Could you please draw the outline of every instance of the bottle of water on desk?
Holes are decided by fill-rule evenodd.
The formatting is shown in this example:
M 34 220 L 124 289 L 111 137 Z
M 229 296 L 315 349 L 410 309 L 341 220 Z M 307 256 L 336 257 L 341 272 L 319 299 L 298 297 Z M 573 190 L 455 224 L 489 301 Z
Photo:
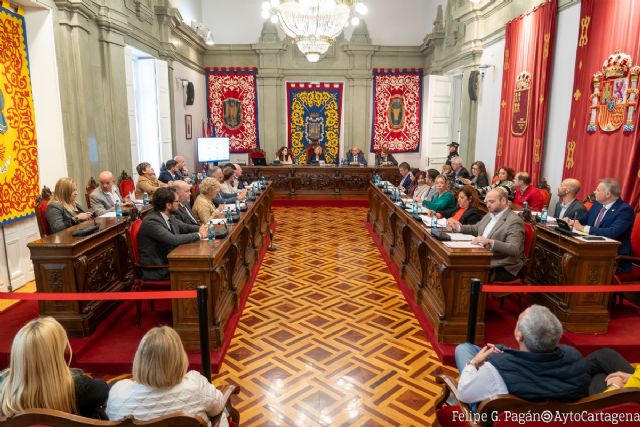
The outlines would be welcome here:
M 436 229 L 437 227 L 437 215 L 435 211 L 432 211 L 431 216 L 431 227 L 432 229 Z
M 547 222 L 548 215 L 548 211 L 546 207 L 544 207 L 541 212 L 540 221 L 542 224 L 546 224 Z
M 120 218 L 123 216 L 122 211 L 121 204 L 120 200 L 116 200 L 114 208 L 116 217 L 119 218 Z
M 215 241 L 216 237 L 216 233 L 215 226 L 212 222 L 209 222 L 208 227 L 208 240 L 211 241 Z
M 232 214 L 230 209 L 227 209 L 226 214 L 226 218 L 227 224 L 232 224 L 233 222 Z
M 149 199 L 148 194 L 147 192 L 143 192 L 143 206 L 145 206 L 149 205 Z
M 235 204 L 236 212 L 240 213 L 240 201 L 238 200 L 236 200 Z
M 412 216 L 414 217 L 418 217 L 418 202 L 416 201 L 414 201 L 412 205 Z

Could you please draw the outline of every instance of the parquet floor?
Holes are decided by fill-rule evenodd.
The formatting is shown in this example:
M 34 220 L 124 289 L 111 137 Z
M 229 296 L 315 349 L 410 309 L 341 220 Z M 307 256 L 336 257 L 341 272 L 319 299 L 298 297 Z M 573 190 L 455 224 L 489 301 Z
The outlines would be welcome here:
M 443 369 L 363 224 L 366 216 L 366 208 L 274 208 L 277 226 L 275 241 L 278 250 L 267 254 L 220 372 L 214 379 L 214 384 L 235 383 L 243 388 L 237 403 L 243 426 L 427 426 L 433 422 L 433 401 L 439 390 L 433 377 Z

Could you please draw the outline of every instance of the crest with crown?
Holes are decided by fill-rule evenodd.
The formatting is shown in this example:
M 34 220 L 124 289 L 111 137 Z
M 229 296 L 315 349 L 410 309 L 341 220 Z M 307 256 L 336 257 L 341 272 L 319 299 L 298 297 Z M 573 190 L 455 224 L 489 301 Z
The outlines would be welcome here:
M 605 60 L 602 67 L 603 73 L 605 78 L 614 78 L 625 77 L 628 73 L 629 70 L 632 65 L 632 58 L 630 55 L 617 51 L 610 55 L 607 60 Z
M 517 75 L 516 80 L 516 91 L 528 90 L 530 88 L 531 84 L 531 75 L 528 71 L 523 71 Z

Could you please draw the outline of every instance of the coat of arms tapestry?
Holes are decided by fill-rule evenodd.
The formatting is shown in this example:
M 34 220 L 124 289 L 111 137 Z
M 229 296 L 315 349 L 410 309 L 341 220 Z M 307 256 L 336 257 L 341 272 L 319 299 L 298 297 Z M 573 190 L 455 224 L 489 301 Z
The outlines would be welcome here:
M 34 215 L 36 198 L 39 192 L 38 153 L 28 53 L 25 19 L 21 9 L 13 10 L 9 6 L 4 0 L 0 6 L 0 183 L 0 225 Z
M 419 152 L 421 134 L 422 95 L 423 69 L 373 69 L 373 111 L 371 141 L 371 152 L 379 153 L 381 149 L 386 147 L 392 152 Z
M 337 163 L 340 157 L 339 148 L 340 141 L 343 83 L 287 83 L 286 87 L 287 93 L 287 109 L 288 137 L 290 150 L 296 162 L 302 164 L 306 163 L 309 154 L 315 146 L 322 146 L 326 163 Z
M 230 151 L 234 153 L 243 153 L 259 147 L 258 118 L 256 79 L 257 68 L 216 68 L 206 69 L 207 89 L 207 112 L 209 121 L 213 128 L 213 136 L 230 138 Z
M 622 199 L 634 206 L 640 201 L 640 134 L 638 128 L 638 81 L 640 73 L 640 39 L 636 36 L 640 31 L 640 2 L 632 0 L 582 0 L 571 106 L 567 135 L 563 178 L 574 177 L 581 181 L 583 191 L 581 198 L 592 192 L 601 178 L 611 177 L 620 179 L 622 184 Z
M 533 183 L 537 183 L 540 179 L 548 104 L 547 96 L 549 92 L 557 11 L 557 0 L 546 0 L 531 11 L 507 23 L 505 27 L 505 45 L 500 107 L 500 118 L 495 161 L 496 172 L 500 167 L 507 166 L 517 171 L 529 171 Z

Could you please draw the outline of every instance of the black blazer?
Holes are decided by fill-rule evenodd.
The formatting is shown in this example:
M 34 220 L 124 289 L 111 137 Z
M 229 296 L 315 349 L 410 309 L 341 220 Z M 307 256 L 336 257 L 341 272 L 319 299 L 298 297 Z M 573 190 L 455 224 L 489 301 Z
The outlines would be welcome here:
M 483 176 L 472 177 L 472 183 L 475 187 L 479 187 L 481 188 L 489 186 L 489 180 L 487 176 L 483 175 Z
M 217 196 L 213 199 L 213 204 L 217 207 L 221 205 L 222 204 L 230 204 L 235 203 L 239 195 L 231 193 L 227 193 L 220 191 Z
M 315 160 L 316 162 L 320 161 L 326 161 L 325 158 L 324 153 L 320 154 L 319 157 L 314 153 L 312 153 L 308 158 L 308 164 L 312 164 Z
M 482 219 L 483 215 L 477 208 L 471 207 L 467 209 L 460 219 L 460 223 L 463 225 L 473 225 L 477 223 Z M 449 210 L 440 212 L 444 218 L 450 218 L 455 215 L 455 214 L 460 208 L 456 205 L 455 207 Z
M 63 206 L 56 203 L 48 203 L 45 214 L 49 227 L 50 233 L 52 234 L 70 227 L 79 223 L 74 217 L 79 213 L 86 212 L 80 205 L 76 204 L 76 212 L 71 212 L 64 208 Z
M 186 224 L 195 225 L 200 226 L 192 211 L 188 204 L 183 206 L 181 203 L 178 209 L 173 215 L 181 221 Z
M 200 226 L 186 224 L 172 215 L 171 220 L 173 231 L 169 229 L 166 222 L 159 211 L 152 211 L 144 217 L 138 236 L 138 244 L 141 263 L 151 265 L 162 265 L 168 263 L 167 256 L 175 247 L 185 243 L 196 242 L 200 240 L 199 230 Z M 157 270 L 143 269 L 141 272 L 143 279 L 150 280 L 165 280 L 169 278 L 169 273 L 168 269 Z
M 177 172 L 175 176 L 176 177 L 170 175 L 169 171 L 165 170 L 163 171 L 162 171 L 158 177 L 158 180 L 162 182 L 167 184 L 170 182 L 181 179 L 182 178 L 179 178 Z
M 566 210 L 563 216 L 573 219 L 580 218 L 586 211 L 584 204 L 576 199 L 574 199 L 569 205 Z M 560 202 L 558 202 L 555 207 L 554 212 L 554 218 L 558 218 L 560 214 L 562 207 Z

